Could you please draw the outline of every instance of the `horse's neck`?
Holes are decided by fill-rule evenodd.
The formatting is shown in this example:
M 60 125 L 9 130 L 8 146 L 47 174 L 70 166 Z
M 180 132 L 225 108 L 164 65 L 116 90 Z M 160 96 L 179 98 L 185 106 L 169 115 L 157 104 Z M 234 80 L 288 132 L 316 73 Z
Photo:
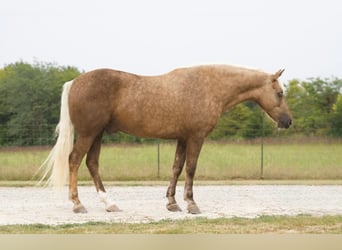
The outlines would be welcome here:
M 226 74 L 224 81 L 222 82 L 224 85 L 223 89 L 224 89 L 222 97 L 224 101 L 224 108 L 225 110 L 245 101 L 256 101 L 257 97 L 258 90 L 265 84 L 266 80 L 266 73 L 259 72 L 255 71 L 246 70 L 235 74 Z

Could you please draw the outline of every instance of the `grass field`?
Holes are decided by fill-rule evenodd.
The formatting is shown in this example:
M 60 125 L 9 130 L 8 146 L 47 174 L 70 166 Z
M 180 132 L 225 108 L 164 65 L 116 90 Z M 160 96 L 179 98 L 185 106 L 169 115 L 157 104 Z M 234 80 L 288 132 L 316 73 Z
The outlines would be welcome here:
M 123 223 L 113 223 L 91 222 L 83 224 L 69 224 L 54 226 L 38 224 L 30 225 L 16 225 L 0 226 L 0 234 L 95 234 L 160 234 L 187 234 L 191 233 L 232 234 L 288 233 L 331 234 L 342 234 L 342 216 L 335 216 L 313 217 L 309 215 L 300 215 L 295 217 L 281 216 L 263 216 L 254 219 L 242 218 L 230 218 L 212 219 L 200 218 L 184 220 L 166 220 L 158 222 L 137 224 Z
M 271 180 L 297 180 L 301 179 L 312 180 L 326 179 L 333 180 L 342 179 L 342 143 L 305 143 L 303 144 L 265 144 L 264 149 L 264 178 Z M 160 144 L 160 169 L 158 178 L 157 161 L 157 145 L 120 145 L 104 146 L 101 153 L 100 164 L 100 171 L 104 181 L 133 181 L 156 180 L 168 180 L 171 174 L 171 167 L 173 162 L 175 147 L 174 143 Z M 199 159 L 196 175 L 196 180 L 252 180 L 260 178 L 260 145 L 252 144 L 233 144 L 205 143 Z M 37 176 L 33 178 L 35 173 L 48 154 L 49 148 L 6 148 L 0 150 L 0 181 L 20 181 L 37 180 Z M 83 162 L 79 174 L 79 180 L 87 181 L 91 179 Z M 184 173 L 179 179 L 184 179 Z
M 203 148 L 199 159 L 196 177 L 197 183 L 224 184 L 256 184 L 260 182 L 270 184 L 301 184 L 303 179 L 305 184 L 325 184 L 325 179 L 334 184 L 341 184 L 342 174 L 342 143 L 265 144 L 264 150 L 264 181 L 259 181 L 260 175 L 260 145 L 247 143 L 241 144 L 206 143 Z M 263 216 L 254 219 L 242 218 L 232 218 L 210 219 L 200 218 L 188 220 L 167 220 L 158 222 L 138 224 L 90 222 L 83 224 L 69 224 L 57 226 L 41 225 L 18 225 L 0 226 L 0 234 L 81 234 L 85 233 L 108 234 L 116 233 L 123 234 L 131 233 L 146 234 L 212 233 L 226 234 L 285 233 L 308 233 L 319 234 L 323 233 L 342 234 L 342 216 L 333 216 L 313 217 L 309 215 L 301 215 L 296 217 L 280 216 Z M 170 177 L 175 148 L 175 143 L 165 143 L 160 145 L 160 174 L 158 178 L 157 163 L 157 145 L 115 145 L 103 147 L 100 160 L 100 169 L 102 177 L 107 184 L 122 185 L 150 185 L 154 183 L 164 183 Z M 10 186 L 34 184 L 38 177 L 33 178 L 35 173 L 49 152 L 49 148 L 2 148 L 0 152 L 0 185 Z M 89 174 L 83 162 L 79 174 L 79 178 L 83 184 L 91 184 Z M 179 178 L 184 181 L 184 174 Z

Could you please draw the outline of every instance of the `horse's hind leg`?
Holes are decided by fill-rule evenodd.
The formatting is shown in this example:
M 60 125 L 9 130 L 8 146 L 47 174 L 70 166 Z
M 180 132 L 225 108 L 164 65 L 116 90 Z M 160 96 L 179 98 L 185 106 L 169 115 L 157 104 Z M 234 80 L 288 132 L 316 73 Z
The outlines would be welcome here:
M 78 170 L 81 162 L 85 154 L 86 154 L 93 142 L 93 137 L 86 137 L 78 136 L 75 144 L 71 153 L 69 157 L 69 198 L 74 204 L 73 211 L 76 213 L 86 213 L 87 211 L 83 205 L 81 203 L 78 196 L 77 179 Z
M 183 140 L 178 140 L 177 145 L 176 153 L 175 154 L 175 158 L 173 166 L 173 175 L 170 182 L 169 186 L 167 190 L 166 197 L 168 198 L 168 202 L 166 206 L 169 211 L 173 211 L 173 212 L 177 211 L 181 211 L 180 207 L 177 204 L 175 198 L 176 187 L 179 176 L 181 174 L 184 164 L 186 156 L 186 142 Z
M 107 194 L 104 187 L 98 170 L 99 168 L 99 158 L 101 146 L 101 141 L 103 133 L 102 131 L 95 139 L 90 149 L 87 154 L 86 163 L 88 169 L 93 179 L 94 183 L 94 184 L 99 195 L 100 199 L 105 205 L 105 209 L 109 212 L 120 211 L 118 207 L 111 201 L 107 198 Z

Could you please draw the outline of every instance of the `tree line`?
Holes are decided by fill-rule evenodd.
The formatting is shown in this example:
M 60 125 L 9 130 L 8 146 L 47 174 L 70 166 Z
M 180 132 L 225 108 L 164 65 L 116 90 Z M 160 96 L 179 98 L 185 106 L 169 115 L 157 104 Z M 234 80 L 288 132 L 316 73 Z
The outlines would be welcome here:
M 19 145 L 46 145 L 54 143 L 54 129 L 59 120 L 60 100 L 62 86 L 65 82 L 75 78 L 83 72 L 73 66 L 60 66 L 55 64 L 38 62 L 31 64 L 20 61 L 6 66 L 0 69 L 0 146 Z M 342 137 L 342 79 L 334 78 L 323 79 L 319 78 L 313 78 L 302 81 L 295 79 L 291 80 L 285 85 L 287 102 L 293 115 L 293 126 L 288 130 L 281 132 L 282 136 L 321 136 Z M 260 137 L 262 132 L 267 137 L 279 136 L 271 119 L 264 119 L 265 115 L 255 103 L 246 102 L 239 105 L 223 114 L 216 127 L 209 137 L 211 140 L 232 139 L 247 139 Z M 105 142 L 132 142 L 155 141 L 150 139 L 143 139 L 121 133 L 103 137 Z

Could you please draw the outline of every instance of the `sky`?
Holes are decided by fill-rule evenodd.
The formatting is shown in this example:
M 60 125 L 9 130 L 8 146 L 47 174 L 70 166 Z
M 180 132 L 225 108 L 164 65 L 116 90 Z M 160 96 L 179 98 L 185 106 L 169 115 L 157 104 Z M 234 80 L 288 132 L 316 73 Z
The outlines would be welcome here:
M 254 68 L 272 73 L 282 68 L 286 68 L 282 78 L 284 82 L 294 78 L 304 80 L 311 77 L 329 78 L 334 77 L 342 78 L 342 0 L 239 0 L 235 1 L 227 0 L 120 0 L 2 0 L 0 10 L 0 67 L 19 61 L 30 62 L 51 62 L 63 66 L 74 66 L 83 71 L 88 71 L 99 68 L 112 68 L 144 75 L 155 75 L 165 73 L 175 68 L 204 64 L 231 64 Z

